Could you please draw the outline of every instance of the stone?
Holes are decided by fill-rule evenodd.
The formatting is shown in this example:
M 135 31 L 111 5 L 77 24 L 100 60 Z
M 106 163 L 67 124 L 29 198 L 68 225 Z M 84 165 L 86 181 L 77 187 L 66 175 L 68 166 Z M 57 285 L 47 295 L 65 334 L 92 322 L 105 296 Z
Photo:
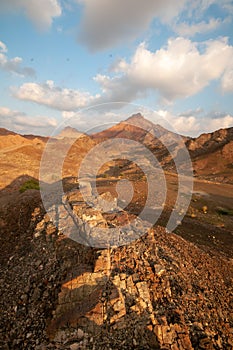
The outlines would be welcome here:
M 70 350 L 76 350 L 80 349 L 80 347 L 79 343 L 74 343 L 70 345 Z
M 83 330 L 79 328 L 77 332 L 77 335 L 79 339 L 82 339 L 84 336 L 84 331 Z
M 155 335 L 156 335 L 160 344 L 163 344 L 163 332 L 162 327 L 161 325 L 157 325 L 156 327 L 155 325 L 154 331 Z
M 207 338 L 204 338 L 199 341 L 199 345 L 200 349 L 211 349 L 210 346 L 212 344 L 211 340 L 206 337 Z
M 174 341 L 176 338 L 176 333 L 174 329 L 169 327 L 170 326 L 163 326 L 162 330 L 163 334 L 162 335 L 164 344 L 169 344 L 171 345 Z
M 4 239 L 9 239 L 9 250 L 2 268 L 0 285 L 1 291 L 0 307 L 1 311 L 1 333 L 0 348 L 51 349 L 74 349 L 128 349 L 135 348 L 148 350 L 154 348 L 174 350 L 190 350 L 194 348 L 206 349 L 232 347 L 231 310 L 231 298 L 232 262 L 222 259 L 219 251 L 217 257 L 213 254 L 206 254 L 205 251 L 158 226 L 151 228 L 150 232 L 128 245 L 109 249 L 93 249 L 80 244 L 64 236 L 54 235 L 54 242 L 41 232 L 38 240 L 34 241 L 35 227 L 38 219 L 44 221 L 47 235 L 51 224 L 41 213 L 41 217 L 30 223 L 31 227 L 25 227 L 15 235 L 12 226 Z M 85 222 L 91 221 L 97 225 L 108 224 L 127 221 L 127 213 L 119 214 L 115 212 L 108 216 L 99 217 L 99 211 L 82 202 L 76 203 L 74 215 L 80 213 L 80 219 L 84 214 Z M 65 225 L 67 213 L 61 212 Z M 18 250 L 12 245 L 17 240 Z M 81 226 L 86 233 L 87 224 Z M 99 227 L 100 236 L 103 230 Z M 126 234 L 132 230 L 130 226 Z M 5 253 L 2 248 L 3 258 Z
M 178 346 L 176 345 L 178 344 L 172 344 L 171 346 L 171 350 L 180 350 Z
M 61 343 L 66 339 L 66 335 L 65 331 L 60 331 L 58 332 L 57 332 L 54 338 L 54 341 L 60 343 Z
M 157 264 L 155 265 L 154 266 L 154 270 L 156 275 L 159 276 L 163 275 L 165 273 L 165 269 L 164 266 L 160 265 L 161 264 Z

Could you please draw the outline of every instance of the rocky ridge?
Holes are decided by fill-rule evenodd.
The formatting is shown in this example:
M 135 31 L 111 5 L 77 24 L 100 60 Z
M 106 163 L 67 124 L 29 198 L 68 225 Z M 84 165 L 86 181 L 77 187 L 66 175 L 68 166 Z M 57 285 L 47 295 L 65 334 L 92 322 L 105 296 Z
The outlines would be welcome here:
M 57 230 L 44 210 L 35 191 L 29 191 L 18 195 L 18 199 L 4 205 L 1 214 L 5 219 L 1 226 L 4 253 L 1 258 L 1 305 L 0 342 L 2 349 L 164 349 L 231 349 L 233 345 L 233 292 L 232 285 L 233 269 L 232 260 L 206 253 L 192 244 L 158 226 L 129 245 L 110 249 L 93 249 L 69 239 Z M 113 217 L 102 217 L 102 224 L 111 225 Z M 94 224 L 98 225 L 95 212 Z M 121 223 L 130 218 L 126 215 Z M 12 220 L 12 206 L 15 208 Z M 85 215 L 90 218 L 90 212 Z

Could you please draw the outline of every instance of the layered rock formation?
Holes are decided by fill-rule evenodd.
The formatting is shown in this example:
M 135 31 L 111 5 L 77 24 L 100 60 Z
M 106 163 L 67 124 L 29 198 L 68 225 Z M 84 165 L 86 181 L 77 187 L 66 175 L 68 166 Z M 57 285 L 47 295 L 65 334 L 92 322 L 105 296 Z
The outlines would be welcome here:
M 1 223 L 4 252 L 2 256 L 1 275 L 1 311 L 0 336 L 2 349 L 180 349 L 231 349 L 233 345 L 232 283 L 233 273 L 232 260 L 206 252 L 192 244 L 158 226 L 128 245 L 109 249 L 93 249 L 69 239 L 58 231 L 40 205 L 34 191 L 29 191 L 18 196 L 17 202 L 8 201 L 4 206 L 5 222 Z M 101 219 L 103 224 L 107 226 L 113 223 L 111 215 Z M 15 209 L 14 222 L 8 214 L 13 205 L 19 207 Z M 121 224 L 130 219 L 126 214 Z M 93 225 L 98 225 L 98 219 L 94 219 Z M 90 218 L 90 213 L 86 212 L 86 217 Z

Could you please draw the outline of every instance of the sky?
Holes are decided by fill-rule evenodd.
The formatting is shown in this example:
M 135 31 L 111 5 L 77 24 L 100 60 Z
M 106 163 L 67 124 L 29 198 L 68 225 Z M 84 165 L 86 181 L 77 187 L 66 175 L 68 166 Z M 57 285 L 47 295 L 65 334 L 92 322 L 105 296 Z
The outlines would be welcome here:
M 167 123 L 176 131 L 184 135 L 197 136 L 202 133 L 233 126 L 233 0 L 59 0 L 0 0 L 0 126 L 23 134 L 27 133 L 50 135 L 61 125 L 73 125 L 82 131 L 89 131 L 92 127 L 120 121 L 139 111 L 154 122 Z

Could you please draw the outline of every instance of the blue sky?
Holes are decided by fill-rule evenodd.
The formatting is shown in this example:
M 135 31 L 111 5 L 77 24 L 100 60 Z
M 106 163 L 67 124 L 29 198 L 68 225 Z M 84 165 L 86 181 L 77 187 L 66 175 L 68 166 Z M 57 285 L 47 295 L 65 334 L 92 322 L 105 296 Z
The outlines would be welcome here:
M 232 31 L 233 1 L 227 0 L 181 0 L 177 1 L 165 0 L 59 0 L 2 0 L 0 4 L 0 126 L 22 133 L 50 135 L 60 123 L 73 124 L 84 131 L 91 128 L 93 123 L 98 124 L 121 120 L 127 117 L 128 110 L 115 102 L 132 103 L 130 111 L 136 112 L 140 109 L 133 104 L 140 104 L 142 113 L 155 122 L 164 118 L 177 131 L 183 134 L 194 136 L 221 128 L 233 126 L 233 38 Z M 98 104 L 105 104 L 100 114 L 92 112 Z

